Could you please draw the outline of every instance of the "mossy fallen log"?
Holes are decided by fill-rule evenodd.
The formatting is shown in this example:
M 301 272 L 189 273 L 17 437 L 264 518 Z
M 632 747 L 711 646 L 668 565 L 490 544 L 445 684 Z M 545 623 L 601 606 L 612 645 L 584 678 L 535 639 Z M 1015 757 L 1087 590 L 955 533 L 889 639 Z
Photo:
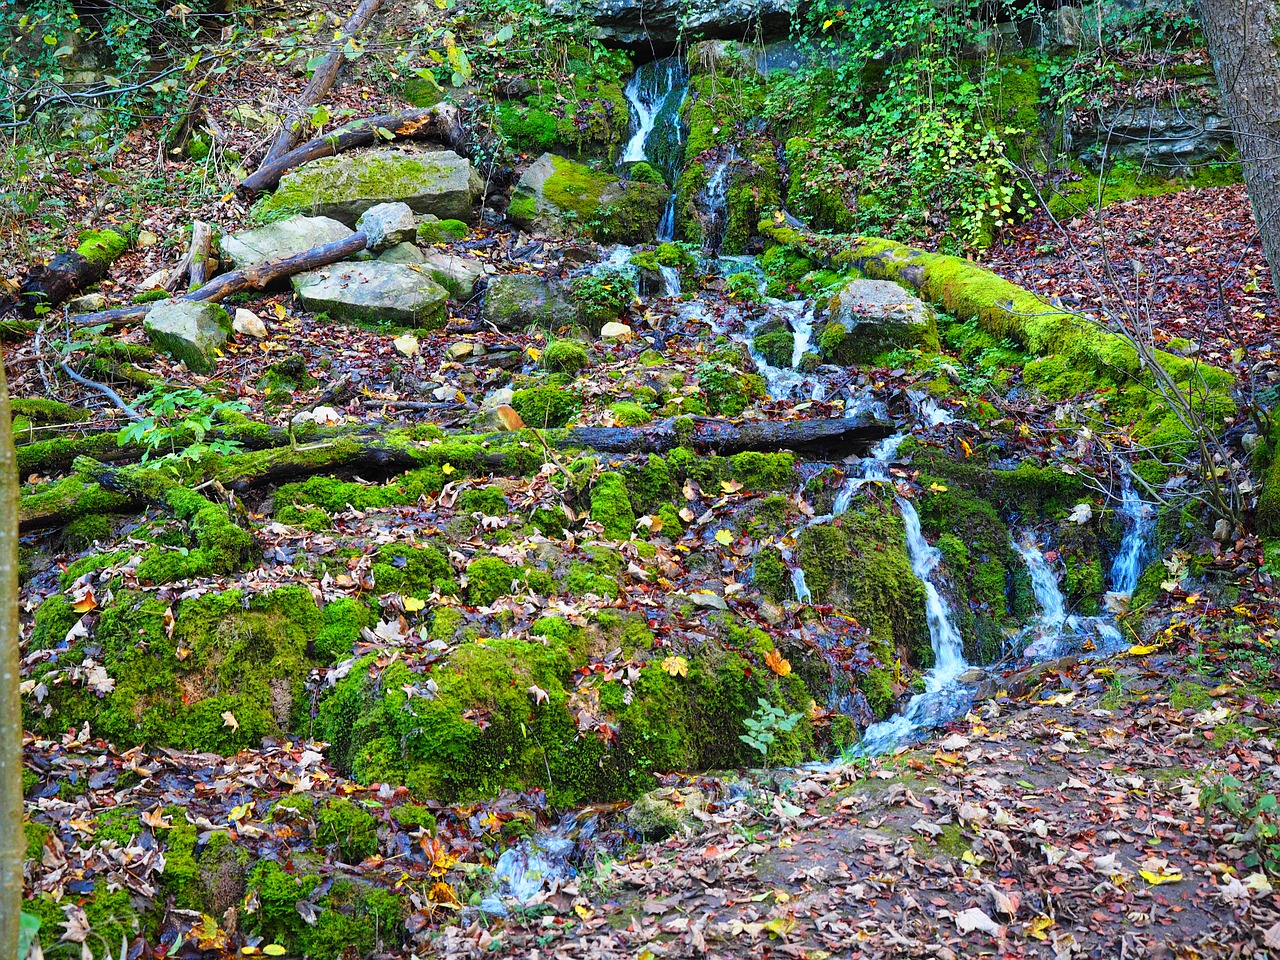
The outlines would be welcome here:
M 110 266 L 128 248 L 128 241 L 122 233 L 110 228 L 88 231 L 82 235 L 76 249 L 60 254 L 47 264 L 38 264 L 30 269 L 19 290 L 18 297 L 19 314 L 29 319 L 34 318 L 41 309 L 52 309 L 101 280 Z
M 1190 450 L 1192 436 L 1158 388 L 1133 341 L 1120 329 L 1111 329 L 1080 314 L 1068 311 L 972 262 L 955 256 L 926 252 L 891 240 L 851 235 L 820 235 L 768 218 L 759 224 L 761 234 L 830 268 L 897 283 L 961 322 L 972 322 L 994 345 L 1008 338 L 1033 357 L 1023 368 L 1024 381 L 1048 400 L 1057 401 L 1104 391 L 1112 395 L 1109 412 L 1112 421 L 1126 424 L 1136 442 L 1167 460 Z M 1234 379 L 1229 372 L 1196 359 L 1153 349 L 1150 353 L 1206 423 L 1213 427 L 1235 411 Z

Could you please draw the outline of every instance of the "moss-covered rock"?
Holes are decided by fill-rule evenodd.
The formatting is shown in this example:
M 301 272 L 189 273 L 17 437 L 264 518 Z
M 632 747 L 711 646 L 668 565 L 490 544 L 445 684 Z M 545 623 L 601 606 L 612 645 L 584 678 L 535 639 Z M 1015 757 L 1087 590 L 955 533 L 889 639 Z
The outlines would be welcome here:
M 665 185 L 621 180 L 613 175 L 546 152 L 521 176 L 508 209 L 508 217 L 520 227 L 548 236 L 565 237 L 587 236 L 606 243 L 640 243 L 653 241 L 666 206 L 668 193 Z
M 626 484 L 621 474 L 607 472 L 602 474 L 596 479 L 591 492 L 591 518 L 603 526 L 606 536 L 616 540 L 625 540 L 629 538 L 635 525 L 635 514 L 627 492 Z
M 586 345 L 577 341 L 565 340 L 557 340 L 547 345 L 542 356 L 543 366 L 552 373 L 574 374 L 585 368 L 589 362 Z

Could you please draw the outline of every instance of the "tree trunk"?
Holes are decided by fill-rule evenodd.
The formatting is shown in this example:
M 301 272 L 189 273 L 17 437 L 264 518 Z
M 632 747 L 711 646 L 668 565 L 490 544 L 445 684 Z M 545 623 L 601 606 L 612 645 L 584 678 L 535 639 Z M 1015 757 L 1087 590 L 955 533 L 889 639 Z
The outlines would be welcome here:
M 1280 296 L 1280 53 L 1276 31 L 1280 28 L 1276 0 L 1199 0 L 1202 27 L 1240 158 L 1243 174 L 1276 292 Z
M 297 103 L 285 115 L 282 127 L 259 166 L 267 166 L 291 150 L 300 138 L 304 112 L 324 98 L 332 87 L 345 60 L 344 48 L 348 40 L 360 34 L 382 4 L 382 0 L 362 0 L 332 45 L 331 52 L 313 74 Z
M 15 458 L 10 406 L 4 370 L 0 363 L 0 956 L 17 957 L 22 897 L 25 848 L 23 829 L 22 764 L 23 760 L 19 657 L 18 513 L 19 487 Z

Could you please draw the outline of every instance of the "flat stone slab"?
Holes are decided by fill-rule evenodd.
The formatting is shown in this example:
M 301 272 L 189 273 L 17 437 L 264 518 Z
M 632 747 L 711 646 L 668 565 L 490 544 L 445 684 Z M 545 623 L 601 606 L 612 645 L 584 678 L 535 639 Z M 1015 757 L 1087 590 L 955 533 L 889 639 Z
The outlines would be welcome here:
M 479 261 L 444 253 L 430 251 L 425 254 L 423 260 L 425 270 L 431 277 L 447 289 L 456 299 L 463 300 L 470 298 L 478 281 L 485 276 L 485 265 Z
M 223 256 L 230 259 L 236 269 L 242 269 L 267 260 L 289 257 L 324 244 L 344 239 L 352 235 L 354 231 L 343 223 L 328 217 L 295 216 L 265 226 L 223 237 L 219 243 Z
M 326 312 L 334 318 L 373 322 L 389 322 L 426 330 L 442 328 L 446 325 L 448 292 L 418 268 L 411 265 L 382 261 L 337 264 L 333 267 L 296 275 L 293 279 L 293 287 L 303 304 L 310 310 Z
M 352 227 L 364 212 L 379 204 L 403 202 L 417 215 L 431 214 L 443 220 L 470 221 L 473 204 L 483 192 L 483 182 L 468 160 L 449 150 L 406 152 L 386 149 L 351 153 L 315 160 L 286 174 L 275 192 L 264 204 L 265 209 L 297 209 L 313 215 L 330 217 Z

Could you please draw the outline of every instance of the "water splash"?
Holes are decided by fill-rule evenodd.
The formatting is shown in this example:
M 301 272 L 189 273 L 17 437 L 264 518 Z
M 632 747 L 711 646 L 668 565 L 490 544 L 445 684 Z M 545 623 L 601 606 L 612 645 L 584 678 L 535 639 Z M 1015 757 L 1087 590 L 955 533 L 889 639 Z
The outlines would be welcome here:
M 666 150 L 650 148 L 649 141 L 660 126 L 664 128 L 660 134 L 667 142 L 662 145 L 667 147 L 671 139 L 681 143 L 680 126 L 674 108 L 678 108 L 687 87 L 687 78 L 681 58 L 670 57 L 641 65 L 625 87 L 624 94 L 630 106 L 634 131 L 625 147 L 621 158 L 624 163 L 650 161 L 668 174 L 673 173 L 671 158 Z
M 1061 591 L 1057 574 L 1031 535 L 1026 534 L 1014 543 L 1014 549 L 1023 559 L 1031 579 L 1033 593 L 1041 611 L 1038 624 L 1044 628 L 1061 629 L 1067 619 L 1064 596 Z
M 1033 535 L 1028 531 L 1012 544 L 1026 564 L 1040 613 L 1038 618 L 1017 634 L 1016 641 L 1022 655 L 1030 659 L 1049 659 L 1072 653 L 1106 656 L 1124 649 L 1127 645 L 1115 624 L 1105 616 L 1086 617 L 1068 614 L 1057 571 L 1044 554 Z
M 512 899 L 523 905 L 531 902 L 543 892 L 553 892 L 558 885 L 577 876 L 573 861 L 577 845 L 593 838 L 597 832 L 599 819 L 597 811 L 590 809 L 568 813 L 555 825 L 523 840 L 502 853 L 494 868 L 495 893 L 480 903 L 485 912 L 500 915 L 506 915 L 505 899 Z

